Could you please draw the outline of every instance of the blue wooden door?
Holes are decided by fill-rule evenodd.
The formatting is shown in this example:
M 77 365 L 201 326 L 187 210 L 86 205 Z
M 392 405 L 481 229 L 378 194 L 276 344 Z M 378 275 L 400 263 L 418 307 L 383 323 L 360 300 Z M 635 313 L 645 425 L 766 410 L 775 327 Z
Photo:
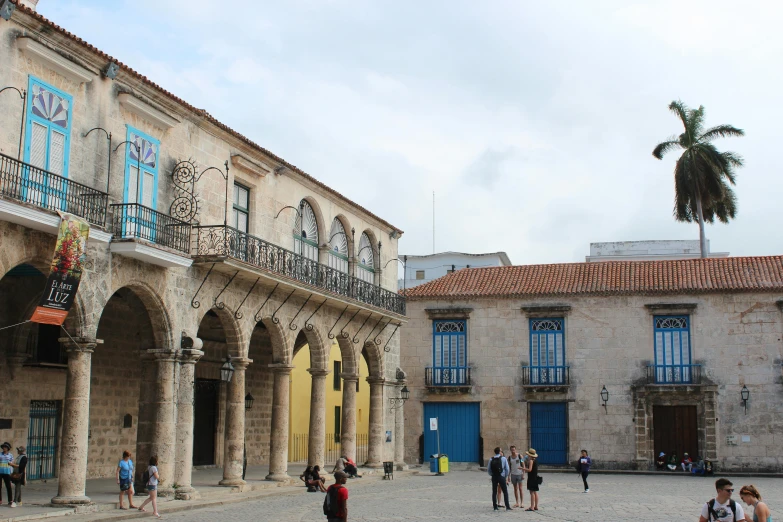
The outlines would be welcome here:
M 431 431 L 429 418 L 438 417 L 441 453 L 448 455 L 449 462 L 479 462 L 480 412 L 480 403 L 440 403 L 424 403 L 424 460 L 428 463 L 430 455 L 437 453 L 437 447 L 436 431 Z
M 531 435 L 531 447 L 535 449 L 539 457 L 539 464 L 558 465 L 567 464 L 567 447 L 568 443 L 567 436 L 568 431 L 566 403 L 562 402 L 554 403 L 530 403 Z

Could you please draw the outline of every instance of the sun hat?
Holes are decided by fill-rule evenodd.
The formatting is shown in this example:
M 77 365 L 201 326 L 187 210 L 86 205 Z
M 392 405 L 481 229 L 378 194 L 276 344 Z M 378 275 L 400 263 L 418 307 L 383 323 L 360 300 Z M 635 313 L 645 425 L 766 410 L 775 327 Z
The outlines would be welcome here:
M 525 453 L 529 456 L 535 458 L 539 457 L 538 456 L 535 450 L 536 449 L 531 448 Z
M 24 453 L 26 451 L 26 447 L 22 445 L 16 448 L 18 452 Z
M 665 456 L 665 453 L 664 452 L 660 452 L 659 457 L 661 457 Z
M 0 445 L 0 448 L 7 448 L 8 450 L 12 450 L 10 449 L 12 448 L 10 444 L 11 443 L 5 442 Z

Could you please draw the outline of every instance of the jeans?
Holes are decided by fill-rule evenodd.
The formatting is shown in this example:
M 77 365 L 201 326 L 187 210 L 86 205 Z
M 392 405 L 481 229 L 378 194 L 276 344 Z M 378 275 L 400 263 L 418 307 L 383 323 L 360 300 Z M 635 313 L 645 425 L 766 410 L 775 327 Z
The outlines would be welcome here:
M 7 494 L 7 498 L 9 505 L 13 501 L 12 484 L 11 478 L 9 473 L 0 475 L 0 479 L 5 485 L 6 490 Z M 2 484 L 0 484 L 0 503 L 2 500 Z
M 583 481 L 585 491 L 586 490 L 590 489 L 589 488 L 587 481 L 588 480 L 586 480 L 589 473 L 588 471 L 584 471 L 580 473 Z
M 509 498 L 508 490 L 505 477 L 499 476 L 492 476 L 492 497 L 493 507 L 497 509 L 498 508 L 497 501 L 497 489 L 499 485 L 502 490 L 504 498 L 505 506 L 508 509 L 510 509 Z

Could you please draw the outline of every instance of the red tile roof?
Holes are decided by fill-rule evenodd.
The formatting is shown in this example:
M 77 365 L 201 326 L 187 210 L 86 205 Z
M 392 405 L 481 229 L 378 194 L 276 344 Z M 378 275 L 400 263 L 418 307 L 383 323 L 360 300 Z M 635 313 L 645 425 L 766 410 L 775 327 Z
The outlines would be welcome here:
M 680 260 L 603 262 L 492 267 L 463 269 L 422 285 L 406 290 L 405 295 L 409 300 L 494 298 L 547 297 L 589 295 L 678 294 L 760 291 L 772 291 L 783 292 L 783 256 L 763 257 L 736 257 Z
M 277 162 L 296 172 L 325 190 L 337 196 L 361 211 L 401 234 L 404 232 L 360 205 L 347 198 L 335 190 L 319 181 L 299 168 L 257 144 L 245 136 L 217 120 L 206 111 L 195 107 L 160 86 L 115 58 L 109 55 L 29 8 L 23 5 L 17 0 L 10 0 L 15 3 L 17 9 L 24 12 L 57 32 L 79 44 L 108 62 L 116 62 L 121 70 L 160 92 L 185 108 L 199 115 L 217 127 L 227 132 Z

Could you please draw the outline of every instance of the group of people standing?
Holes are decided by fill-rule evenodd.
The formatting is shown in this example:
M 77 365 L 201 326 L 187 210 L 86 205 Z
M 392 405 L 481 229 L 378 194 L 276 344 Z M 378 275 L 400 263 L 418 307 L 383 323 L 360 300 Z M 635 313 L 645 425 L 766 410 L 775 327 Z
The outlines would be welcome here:
M 160 478 L 157 466 L 158 462 L 157 456 L 150 457 L 149 464 L 146 473 L 144 473 L 142 479 L 149 496 L 140 506 L 133 505 L 133 496 L 135 492 L 133 481 L 134 481 L 134 464 L 131 458 L 132 456 L 130 452 L 126 450 L 123 453 L 122 458 L 118 463 L 116 474 L 117 483 L 120 487 L 119 504 L 119 509 L 138 509 L 139 511 L 146 512 L 145 506 L 151 502 L 153 510 L 152 514 L 160 519 L 157 504 L 157 486 Z M 123 498 L 126 494 L 128 498 L 128 508 L 123 507 Z
M 18 455 L 16 461 L 11 451 L 11 444 L 5 441 L 0 447 L 1 451 L 0 456 L 0 480 L 5 486 L 9 508 L 14 508 L 22 504 L 22 488 L 26 483 L 26 468 L 28 459 L 26 455 L 26 448 L 22 446 L 17 447 Z M 0 504 L 2 504 L 2 484 L 0 484 Z

